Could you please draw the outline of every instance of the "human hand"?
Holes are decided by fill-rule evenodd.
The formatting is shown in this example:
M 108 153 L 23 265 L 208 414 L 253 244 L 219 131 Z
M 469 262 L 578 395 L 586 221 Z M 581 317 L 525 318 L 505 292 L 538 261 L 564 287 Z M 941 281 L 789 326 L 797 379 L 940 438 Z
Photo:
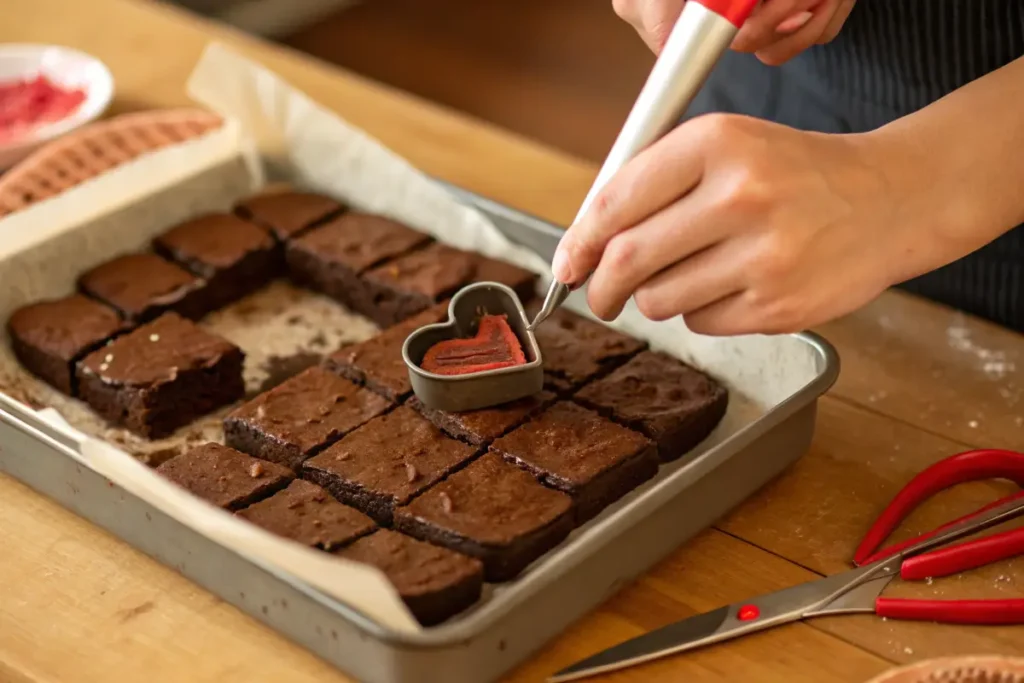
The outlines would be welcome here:
M 878 140 L 870 134 L 841 136 L 802 132 L 777 124 L 741 116 L 710 114 L 687 121 L 626 164 L 597 195 L 589 211 L 562 238 L 553 265 L 555 278 L 568 284 L 579 284 L 591 273 L 587 301 L 596 316 L 614 320 L 632 295 L 641 313 L 655 321 L 682 315 L 692 331 L 714 335 L 793 332 L 813 326 L 857 309 L 890 286 L 945 264 L 981 245 L 967 243 L 943 222 L 941 198 L 930 197 L 926 172 L 890 139 Z
M 763 62 L 770 65 L 780 65 L 813 45 L 827 43 L 834 39 L 850 14 L 856 0 L 764 0 L 754 11 L 734 39 L 732 46 L 737 51 L 753 53 Z M 685 0 L 612 0 L 615 13 L 634 27 L 653 52 L 659 54 L 682 10 Z

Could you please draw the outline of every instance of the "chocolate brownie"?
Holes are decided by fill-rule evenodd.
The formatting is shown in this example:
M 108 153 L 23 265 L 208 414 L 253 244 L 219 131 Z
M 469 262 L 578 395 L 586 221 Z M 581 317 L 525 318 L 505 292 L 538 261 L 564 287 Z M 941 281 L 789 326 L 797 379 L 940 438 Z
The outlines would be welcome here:
M 420 327 L 448 319 L 448 303 L 441 303 L 397 325 L 366 341 L 343 347 L 328 357 L 325 364 L 328 369 L 352 380 L 393 401 L 401 402 L 412 393 L 407 367 L 402 359 L 402 348 L 409 335 Z
M 573 397 L 576 401 L 626 426 L 645 434 L 657 443 L 660 459 L 667 462 L 679 458 L 706 438 L 724 416 L 728 402 L 728 394 L 722 386 L 703 373 L 664 353 L 645 350 L 606 377 L 583 388 Z
M 244 355 L 240 349 L 226 340 L 203 330 L 194 323 L 173 313 L 168 313 L 140 327 L 88 355 L 77 364 L 79 395 L 101 416 L 144 437 L 161 438 L 201 416 L 241 398 L 244 394 L 242 371 Z
M 171 481 L 212 504 L 228 510 L 239 510 L 288 486 L 294 475 L 290 470 L 279 465 L 262 461 L 216 443 L 208 443 L 192 449 L 161 464 L 156 471 Z
M 295 480 L 279 492 L 236 513 L 239 516 L 273 533 L 306 545 L 330 551 L 343 546 L 374 531 L 377 527 L 371 519 L 357 510 L 337 502 L 320 486 L 301 480 Z
M 457 413 L 431 409 L 422 404 L 415 396 L 407 404 L 417 410 L 433 423 L 448 434 L 473 445 L 482 446 L 507 433 L 524 422 L 531 416 L 539 412 L 555 400 L 555 395 L 545 391 L 538 394 L 501 405 L 493 407 Z
M 280 264 L 280 254 L 273 238 L 262 229 L 231 214 L 208 214 L 178 225 L 154 240 L 154 250 L 166 258 L 176 262 L 207 281 L 205 293 L 206 305 L 210 310 L 220 308 L 256 290 L 277 274 Z
M 390 526 L 394 508 L 405 503 L 471 459 L 478 452 L 474 447 L 448 437 L 427 420 L 408 407 L 400 406 L 393 411 L 368 422 L 322 452 L 303 463 L 302 476 L 325 487 L 338 499 L 363 511 L 384 526 Z
M 206 301 L 205 282 L 186 270 L 154 254 L 144 253 L 121 256 L 96 267 L 80 277 L 79 286 L 82 292 L 117 309 L 124 318 L 133 322 L 147 322 L 170 310 L 190 319 L 198 319 L 212 310 Z
M 604 375 L 647 347 L 646 342 L 636 339 L 597 322 L 585 318 L 563 308 L 559 309 L 534 331 L 541 352 L 545 374 L 545 384 L 550 388 L 563 394 L 573 392 L 586 382 Z M 531 320 L 540 306 L 530 306 Z
M 353 293 L 350 307 L 355 311 L 368 317 L 382 327 L 391 326 L 413 315 L 450 296 L 463 286 L 471 281 L 475 271 L 475 255 L 440 243 L 432 243 L 424 248 L 387 262 L 364 273 L 362 290 Z
M 543 486 L 530 474 L 504 461 L 494 453 L 488 453 L 406 505 L 395 510 L 395 528 L 417 537 L 481 559 L 484 563 L 486 580 L 495 582 L 511 580 L 536 559 L 563 541 L 573 528 L 572 500 L 566 494 Z
M 393 585 L 415 618 L 424 626 L 435 625 L 466 609 L 479 600 L 482 590 L 483 572 L 479 561 L 444 548 L 432 545 L 383 528 L 335 553 L 341 558 L 374 566 L 380 570 Z
M 280 241 L 284 241 L 296 235 L 302 231 L 331 217 L 342 211 L 344 207 L 338 202 L 326 196 L 314 193 L 302 192 L 283 192 L 262 194 L 252 197 L 238 204 L 235 208 L 235 214 L 252 221 L 268 230 Z
M 320 291 L 351 308 L 365 287 L 358 276 L 374 266 L 430 242 L 430 237 L 384 217 L 350 211 L 318 227 L 287 243 L 286 258 L 290 275 L 298 284 Z
M 362 424 L 386 411 L 391 405 L 386 399 L 320 367 L 312 367 L 234 410 L 224 420 L 225 443 L 243 452 L 293 468 L 299 467 L 303 461 Z
M 490 447 L 492 451 L 539 477 L 543 483 L 570 494 L 575 499 L 577 524 L 581 524 L 598 514 L 601 510 L 655 475 L 658 467 L 657 450 L 655 444 L 641 434 L 621 426 L 581 406 L 563 401 L 556 404 L 509 434 L 496 440 Z
M 77 360 L 127 328 L 114 310 L 76 293 L 66 298 L 35 303 L 16 310 L 7 323 L 15 356 L 28 370 L 62 392 L 73 396 L 75 389 L 74 365 Z
M 525 304 L 535 298 L 536 292 L 537 274 L 509 263 L 480 255 L 476 255 L 476 267 L 473 279 L 474 282 L 495 282 L 506 285 L 515 291 L 521 302 Z

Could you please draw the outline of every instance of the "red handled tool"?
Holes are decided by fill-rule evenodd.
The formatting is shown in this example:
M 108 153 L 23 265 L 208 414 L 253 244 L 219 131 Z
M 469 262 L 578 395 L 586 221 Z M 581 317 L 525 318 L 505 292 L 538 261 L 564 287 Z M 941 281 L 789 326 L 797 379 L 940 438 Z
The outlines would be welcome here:
M 974 600 L 929 600 L 886 598 L 879 595 L 897 573 L 906 581 L 951 575 L 1024 553 L 1024 529 L 1017 529 L 953 545 L 949 544 L 1024 514 L 1024 491 L 1008 496 L 971 514 L 909 540 L 877 550 L 896 527 L 917 506 L 935 493 L 961 483 L 994 478 L 1009 479 L 1024 489 L 1024 454 L 1001 450 L 977 450 L 955 455 L 926 468 L 900 491 L 869 530 L 854 555 L 857 569 L 724 607 L 672 624 L 594 655 L 552 676 L 551 681 L 568 681 L 620 669 L 786 623 L 819 616 L 867 612 L 894 619 L 933 621 L 960 624 L 1024 624 L 1024 599 Z

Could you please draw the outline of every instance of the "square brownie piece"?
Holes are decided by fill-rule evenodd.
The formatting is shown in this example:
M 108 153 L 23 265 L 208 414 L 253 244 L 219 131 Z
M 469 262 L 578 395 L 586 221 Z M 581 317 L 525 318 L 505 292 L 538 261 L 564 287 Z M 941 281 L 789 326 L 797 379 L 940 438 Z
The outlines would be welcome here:
M 382 216 L 353 212 L 349 212 L 311 230 L 287 244 L 286 259 L 290 275 L 296 283 L 322 292 L 352 309 L 364 285 L 359 279 L 359 275 L 376 265 L 427 244 L 431 237 Z
M 287 468 L 271 463 L 267 463 L 216 443 L 208 443 L 192 449 L 161 464 L 156 471 L 171 481 L 210 503 L 227 510 L 239 510 L 286 487 L 295 475 Z
M 642 434 L 626 428 L 576 404 L 564 401 L 556 404 L 528 422 L 492 444 L 491 450 L 535 475 L 545 484 L 570 494 L 576 502 L 576 517 L 578 525 L 588 521 L 603 509 L 655 475 L 658 468 L 657 450 L 655 444 Z
M 390 530 L 381 529 L 335 553 L 341 558 L 373 566 L 380 570 L 392 584 L 416 619 L 424 626 L 435 625 L 468 608 L 478 601 L 482 591 L 483 573 L 480 561 L 443 548 L 420 541 Z
M 302 477 L 323 486 L 341 501 L 363 511 L 383 526 L 390 526 L 394 509 L 408 501 L 474 457 L 477 449 L 447 436 L 428 421 L 408 407 L 400 406 L 393 411 L 375 419 L 358 428 L 327 449 L 303 463 Z
M 362 290 L 354 293 L 351 308 L 374 321 L 381 327 L 389 327 L 449 297 L 464 285 L 470 283 L 476 271 L 475 265 L 476 255 L 439 243 L 432 243 L 426 247 L 385 263 L 364 273 Z
M 409 335 L 420 327 L 447 320 L 448 314 L 448 304 L 444 303 L 433 307 L 406 321 L 390 328 L 366 341 L 343 347 L 325 359 L 327 368 L 395 402 L 401 402 L 412 393 L 408 370 L 402 358 L 402 348 Z
M 644 351 L 607 376 L 583 388 L 574 396 L 574 400 L 630 428 L 645 434 L 657 443 L 660 460 L 664 462 L 678 459 L 706 438 L 724 416 L 728 403 L 728 394 L 724 387 L 708 376 L 677 359 L 662 352 Z
M 277 239 L 283 242 L 306 229 L 335 215 L 343 210 L 343 205 L 329 197 L 315 193 L 290 191 L 292 192 L 269 193 L 258 195 L 239 203 L 235 208 L 235 213 L 267 229 Z
M 535 298 L 536 292 L 537 274 L 509 263 L 480 255 L 476 255 L 477 260 L 475 273 L 473 278 L 473 282 L 496 282 L 510 287 L 517 295 L 522 303 L 526 304 Z
M 140 327 L 88 355 L 76 365 L 80 397 L 109 422 L 122 426 L 141 436 L 154 439 L 166 436 L 197 418 L 243 397 L 244 387 L 242 372 L 244 354 L 238 347 L 222 338 L 206 332 L 194 323 L 173 313 L 167 313 L 156 320 Z
M 374 531 L 377 527 L 371 519 L 357 510 L 336 501 L 320 486 L 301 480 L 294 480 L 284 489 L 267 498 L 239 511 L 236 515 L 273 533 L 306 545 L 329 551 L 343 546 Z
M 555 395 L 543 390 L 538 394 L 493 407 L 456 413 L 428 408 L 414 396 L 408 404 L 449 435 L 476 446 L 485 446 L 495 439 L 507 433 L 556 400 Z
M 280 270 L 280 254 L 272 237 L 261 228 L 230 214 L 208 214 L 178 225 L 155 239 L 153 245 L 155 252 L 183 266 L 207 282 L 204 294 L 207 306 L 211 311 L 225 306 L 260 288 Z
M 241 406 L 228 415 L 224 421 L 225 440 L 228 445 L 243 452 L 296 469 L 305 460 L 362 424 L 385 412 L 391 405 L 386 399 L 320 367 L 311 367 Z
M 171 310 L 189 319 L 198 319 L 213 309 L 206 302 L 205 282 L 186 270 L 154 254 L 143 253 L 121 256 L 94 268 L 80 277 L 79 288 L 84 293 L 115 308 L 123 318 L 133 322 L 147 322 Z
M 557 310 L 534 331 L 543 359 L 546 386 L 563 394 L 573 392 L 586 382 L 604 375 L 647 347 L 647 343 L 629 336 L 600 323 L 585 318 L 563 308 Z M 530 306 L 530 317 L 535 316 L 539 305 Z
M 406 533 L 480 559 L 484 562 L 486 580 L 494 582 L 506 581 L 515 577 L 532 562 L 563 541 L 574 527 L 571 497 L 563 493 L 543 486 L 531 474 L 505 462 L 495 454 L 488 453 L 395 512 L 395 527 Z
M 36 303 L 17 309 L 7 323 L 14 353 L 25 368 L 55 388 L 70 396 L 75 394 L 75 362 L 88 353 L 128 327 L 114 310 L 79 294 L 64 298 Z

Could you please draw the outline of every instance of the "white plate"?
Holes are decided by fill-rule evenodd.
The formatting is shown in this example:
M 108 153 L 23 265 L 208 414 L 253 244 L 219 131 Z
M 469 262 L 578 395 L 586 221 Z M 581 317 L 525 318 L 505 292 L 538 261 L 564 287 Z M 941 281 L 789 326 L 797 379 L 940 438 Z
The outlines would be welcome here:
M 64 119 L 36 127 L 23 136 L 9 142 L 0 142 L 0 170 L 8 168 L 27 155 L 43 143 L 76 129 L 102 115 L 111 102 L 114 91 L 113 78 L 108 68 L 98 59 L 73 49 L 52 45 L 14 44 L 0 44 L 0 83 L 21 80 L 43 75 L 56 84 L 66 88 L 83 88 L 86 92 L 86 97 L 77 110 Z

